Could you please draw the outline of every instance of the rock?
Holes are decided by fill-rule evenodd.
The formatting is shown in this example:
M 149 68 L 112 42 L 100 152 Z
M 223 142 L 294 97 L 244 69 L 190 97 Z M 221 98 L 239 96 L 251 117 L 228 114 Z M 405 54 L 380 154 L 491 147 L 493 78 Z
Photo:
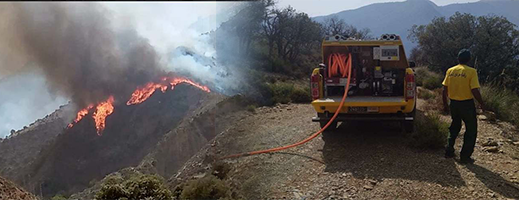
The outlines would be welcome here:
M 373 186 L 367 185 L 366 184 L 363 188 L 366 190 L 373 190 Z
M 494 153 L 499 152 L 499 148 L 494 146 L 495 147 L 488 147 L 484 149 L 485 151 Z
M 207 174 L 203 173 L 201 174 L 200 174 L 193 176 L 194 179 L 198 179 L 202 178 Z
M 519 141 L 517 142 L 512 142 L 513 145 L 515 145 L 519 146 Z
M 488 120 L 488 118 L 484 115 L 478 115 L 478 119 L 483 120 Z
M 372 185 L 376 185 L 377 183 L 377 181 L 375 180 L 371 180 L 369 181 Z
M 293 194 L 295 197 L 295 199 L 304 199 L 304 195 L 298 190 L 296 188 L 293 192 Z
M 484 145 L 481 146 L 488 147 L 493 147 L 498 146 L 498 143 L 497 142 L 490 139 L 486 142 L 482 144 Z
M 491 198 L 495 198 L 496 196 L 496 194 L 492 192 L 489 192 L 488 194 Z

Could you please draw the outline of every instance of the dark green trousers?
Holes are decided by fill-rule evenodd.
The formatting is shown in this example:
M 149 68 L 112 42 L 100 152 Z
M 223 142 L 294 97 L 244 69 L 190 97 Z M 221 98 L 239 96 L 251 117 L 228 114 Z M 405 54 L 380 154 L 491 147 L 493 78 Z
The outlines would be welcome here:
M 450 128 L 450 132 L 446 151 L 453 153 L 456 139 L 462 127 L 462 121 L 464 122 L 466 127 L 466 131 L 464 137 L 462 149 L 460 153 L 460 159 L 470 158 L 473 152 L 476 143 L 477 131 L 477 119 L 475 103 L 473 99 L 469 100 L 461 101 L 451 100 L 450 109 L 451 113 L 452 121 Z

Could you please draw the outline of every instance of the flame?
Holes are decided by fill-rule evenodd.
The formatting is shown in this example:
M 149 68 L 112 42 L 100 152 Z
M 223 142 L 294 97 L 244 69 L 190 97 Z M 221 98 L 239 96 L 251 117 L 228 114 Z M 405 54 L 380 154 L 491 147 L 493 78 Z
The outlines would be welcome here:
M 126 104 L 129 105 L 139 104 L 145 101 L 159 88 L 164 94 L 170 85 L 172 90 L 179 84 L 184 83 L 189 84 L 202 90 L 206 92 L 210 92 L 209 88 L 184 77 L 163 77 L 159 83 L 150 82 L 143 86 L 139 87 L 133 92 L 131 97 Z M 107 100 L 96 105 L 96 109 L 92 116 L 95 122 L 95 126 L 97 130 L 97 134 L 100 136 L 106 125 L 106 118 L 114 112 L 114 97 L 110 96 Z M 89 112 L 94 106 L 91 104 L 78 112 L 76 118 L 73 122 L 68 125 L 68 129 L 72 127 L 86 116 Z
M 113 101 L 114 103 L 114 98 L 115 97 L 111 96 L 105 101 L 100 103 L 96 106 L 96 110 L 93 114 L 93 116 L 98 135 L 101 135 L 101 133 L 104 129 L 106 125 L 105 123 L 106 117 L 112 114 L 114 110 Z
M 173 90 L 175 86 L 182 83 L 186 83 L 196 87 L 206 92 L 210 92 L 210 89 L 206 86 L 204 86 L 189 79 L 181 77 L 163 77 L 162 82 L 158 83 L 154 83 L 152 82 L 148 83 L 144 86 L 137 88 L 132 94 L 131 98 L 127 101 L 126 105 L 132 105 L 139 104 L 147 100 L 156 90 L 157 89 L 161 89 L 162 93 L 163 92 L 164 94 L 168 87 L 168 83 L 170 85 L 172 90 Z
M 73 125 L 77 123 L 81 120 L 82 120 L 83 117 L 88 114 L 90 109 L 93 108 L 93 105 L 91 104 L 89 105 L 85 108 L 81 110 L 77 113 L 77 116 L 75 120 L 66 127 L 70 128 L 74 126 Z

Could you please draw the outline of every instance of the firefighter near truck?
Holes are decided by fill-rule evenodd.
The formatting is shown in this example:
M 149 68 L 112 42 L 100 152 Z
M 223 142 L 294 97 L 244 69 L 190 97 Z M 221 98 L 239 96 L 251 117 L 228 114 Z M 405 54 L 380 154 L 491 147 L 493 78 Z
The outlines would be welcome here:
M 399 122 L 408 133 L 414 131 L 414 121 L 416 109 L 416 88 L 414 70 L 415 64 L 407 60 L 403 44 L 400 36 L 393 34 L 384 34 L 379 38 L 371 40 L 360 40 L 352 38 L 348 38 L 338 35 L 326 37 L 322 43 L 322 63 L 312 71 L 311 80 L 312 105 L 317 112 L 317 116 L 313 117 L 312 121 L 320 123 L 322 129 L 332 120 L 326 130 L 333 130 L 337 128 L 338 122 L 362 120 L 387 121 Z M 339 112 L 335 117 L 335 112 Z

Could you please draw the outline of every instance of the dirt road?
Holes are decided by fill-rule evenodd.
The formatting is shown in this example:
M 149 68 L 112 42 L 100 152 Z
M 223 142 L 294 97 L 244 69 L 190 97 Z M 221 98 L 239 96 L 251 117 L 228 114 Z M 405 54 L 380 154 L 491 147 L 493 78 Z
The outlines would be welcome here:
M 408 138 L 398 124 L 373 122 L 341 124 L 336 132 L 327 132 L 306 144 L 299 147 L 276 153 L 226 160 L 232 168 L 227 179 L 240 189 L 246 198 L 334 199 L 458 199 L 519 198 L 519 146 L 515 145 L 517 138 L 513 138 L 517 133 L 506 123 L 491 124 L 486 121 L 479 121 L 479 131 L 478 142 L 474 155 L 476 161 L 475 165 L 461 165 L 454 159 L 443 158 L 443 150 L 421 150 L 410 147 Z M 243 117 L 214 140 L 212 145 L 195 157 L 189 165 L 202 168 L 206 165 L 201 161 L 208 155 L 222 156 L 231 154 L 280 146 L 296 142 L 307 137 L 320 128 L 309 119 L 316 114 L 309 104 L 291 104 L 270 108 L 266 107 L 260 108 L 253 114 L 244 111 L 240 113 Z M 497 152 L 486 152 L 488 140 L 496 141 Z M 196 170 L 192 169 L 180 172 L 179 177 L 195 174 Z M 459 152 L 461 139 L 456 145 Z

